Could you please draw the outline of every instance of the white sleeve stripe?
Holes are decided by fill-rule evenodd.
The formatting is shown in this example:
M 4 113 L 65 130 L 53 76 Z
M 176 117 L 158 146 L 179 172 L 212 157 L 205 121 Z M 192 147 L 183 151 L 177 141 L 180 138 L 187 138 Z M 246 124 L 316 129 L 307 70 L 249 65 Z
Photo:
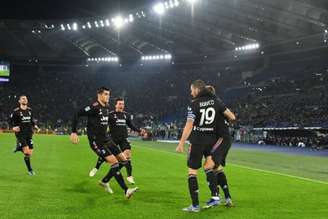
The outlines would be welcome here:
M 193 114 L 188 114 L 187 118 L 189 119 L 193 119 L 194 120 L 195 119 L 195 115 Z

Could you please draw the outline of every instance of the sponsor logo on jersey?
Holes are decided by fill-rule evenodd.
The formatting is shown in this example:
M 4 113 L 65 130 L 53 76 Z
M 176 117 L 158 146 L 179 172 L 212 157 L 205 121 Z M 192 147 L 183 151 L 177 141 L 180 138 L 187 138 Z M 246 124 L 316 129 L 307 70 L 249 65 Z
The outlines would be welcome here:
M 210 131 L 214 131 L 214 128 L 210 128 L 200 127 L 196 127 L 196 126 L 192 129 L 194 129 L 194 131 L 206 132 Z
M 31 116 L 22 116 L 21 119 L 23 123 L 27 123 L 31 121 Z

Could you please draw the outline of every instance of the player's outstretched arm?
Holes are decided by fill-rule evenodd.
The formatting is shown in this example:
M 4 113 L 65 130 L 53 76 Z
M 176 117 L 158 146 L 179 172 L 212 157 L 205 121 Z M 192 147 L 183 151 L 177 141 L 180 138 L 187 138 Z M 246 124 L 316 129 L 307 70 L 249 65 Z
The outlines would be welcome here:
M 176 152 L 181 153 L 185 152 L 184 151 L 184 147 L 185 143 L 189 137 L 192 131 L 193 125 L 194 120 L 190 119 L 187 119 L 186 125 L 185 125 L 182 136 L 178 145 L 176 149 Z
M 78 144 L 79 142 L 79 138 L 77 134 L 78 133 L 71 133 L 70 138 L 71 142 L 74 144 Z
M 232 122 L 236 121 L 236 117 L 234 113 L 230 111 L 231 110 L 227 108 L 224 112 L 225 113 L 223 113 L 225 117 L 230 121 L 228 122 Z
M 10 115 L 9 120 L 9 122 L 8 120 L 10 126 L 11 126 L 13 131 L 17 133 L 18 132 L 20 132 L 19 121 L 19 119 L 16 113 L 14 112 Z
M 141 131 L 142 133 L 142 129 L 139 128 L 135 126 L 135 125 L 132 120 L 132 116 L 128 114 L 126 121 L 127 126 L 132 130 L 141 134 L 142 134 Z
M 88 106 L 78 111 L 74 116 L 72 120 L 72 132 L 70 136 L 70 139 L 73 144 L 78 144 L 79 142 L 79 138 L 77 134 L 77 128 L 79 120 L 80 117 L 84 116 L 88 116 L 92 114 L 93 110 L 94 109 L 90 106 Z

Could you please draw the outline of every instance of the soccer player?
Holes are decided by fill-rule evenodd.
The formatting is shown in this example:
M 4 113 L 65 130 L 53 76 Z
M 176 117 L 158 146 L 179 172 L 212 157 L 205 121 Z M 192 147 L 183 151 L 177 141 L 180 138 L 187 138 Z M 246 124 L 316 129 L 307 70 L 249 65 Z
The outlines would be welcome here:
M 218 141 L 214 146 L 211 152 L 212 152 L 213 159 L 216 165 L 215 170 L 218 185 L 222 188 L 225 198 L 225 205 L 228 207 L 233 207 L 233 205 L 226 176 L 224 172 L 224 168 L 226 163 L 226 158 L 232 144 L 232 140 L 229 131 L 227 120 L 230 122 L 234 122 L 237 119 L 233 112 L 231 112 L 219 98 L 217 98 L 219 109 L 219 113 L 217 114 L 216 125 L 216 132 Z M 206 88 L 214 95 L 216 95 L 215 88 L 209 84 Z M 218 191 L 219 193 L 219 186 Z
M 111 118 L 109 113 L 110 111 L 108 105 L 110 94 L 109 88 L 102 87 L 97 90 L 97 101 L 90 105 L 78 111 L 75 115 L 72 121 L 72 132 L 70 138 L 73 144 L 77 144 L 79 142 L 79 138 L 77 134 L 77 126 L 79 118 L 83 116 L 87 117 L 87 134 L 89 142 L 91 148 L 98 156 L 103 158 L 107 162 L 111 165 L 111 167 L 108 173 L 99 183 L 107 192 L 112 193 L 113 192 L 108 183 L 113 176 L 124 191 L 127 198 L 129 198 L 136 192 L 138 188 L 129 189 L 126 184 L 124 180 L 120 171 L 118 158 L 124 160 L 124 156 L 120 149 L 117 147 L 110 137 L 107 130 L 108 129 L 109 121 Z
M 114 122 L 110 122 L 110 133 L 112 138 L 116 145 L 118 145 L 125 156 L 127 160 L 127 165 L 125 165 L 127 172 L 127 181 L 131 184 L 136 184 L 132 175 L 131 152 L 131 146 L 129 141 L 127 140 L 128 136 L 128 126 L 132 130 L 137 132 L 142 135 L 146 130 L 138 128 L 132 123 L 132 116 L 128 113 L 124 111 L 125 107 L 125 102 L 123 98 L 117 98 L 115 102 L 115 110 L 110 112 L 111 117 L 114 118 Z M 99 169 L 101 165 L 104 161 L 101 157 L 99 157 L 96 164 L 95 168 L 92 169 L 89 174 L 90 177 L 93 177 Z
M 32 109 L 28 105 L 28 99 L 26 95 L 21 95 L 18 99 L 19 107 L 14 109 L 10 116 L 10 124 L 13 128 L 12 129 L 15 133 L 17 145 L 16 151 L 22 151 L 24 155 L 24 159 L 26 166 L 28 170 L 28 174 L 32 176 L 36 174 L 35 173 L 32 168 L 31 163 L 31 158 L 33 151 L 33 142 L 32 138 L 33 134 L 33 128 L 39 130 L 38 126 L 35 123 L 33 116 Z
M 194 212 L 200 212 L 198 193 L 198 185 L 197 176 L 198 170 L 202 165 L 202 156 L 206 157 L 205 162 L 203 166 L 206 174 L 207 180 L 212 197 L 210 198 L 205 207 L 208 208 L 218 205 L 220 201 L 217 190 L 217 179 L 214 170 L 215 164 L 211 155 L 211 150 L 216 141 L 216 114 L 219 109 L 218 103 L 215 96 L 210 93 L 206 88 L 206 84 L 201 80 L 197 80 L 191 83 L 191 95 L 193 99 L 188 109 L 187 121 L 184 128 L 182 136 L 178 145 L 175 151 L 182 153 L 184 150 L 184 145 L 187 139 L 189 138 L 191 144 L 189 149 L 188 164 L 188 180 L 189 190 L 192 201 L 192 205 L 183 209 L 183 211 Z

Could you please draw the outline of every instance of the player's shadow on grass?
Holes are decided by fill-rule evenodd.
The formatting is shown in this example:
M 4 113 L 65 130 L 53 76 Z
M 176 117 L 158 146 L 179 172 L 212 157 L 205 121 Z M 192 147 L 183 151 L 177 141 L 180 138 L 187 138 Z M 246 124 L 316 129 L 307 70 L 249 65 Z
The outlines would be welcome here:
M 91 188 L 91 185 L 89 180 L 87 180 L 74 184 L 69 188 L 65 189 L 65 191 L 78 193 L 87 194 L 94 194 L 94 189 Z M 96 186 L 95 184 L 94 186 Z

